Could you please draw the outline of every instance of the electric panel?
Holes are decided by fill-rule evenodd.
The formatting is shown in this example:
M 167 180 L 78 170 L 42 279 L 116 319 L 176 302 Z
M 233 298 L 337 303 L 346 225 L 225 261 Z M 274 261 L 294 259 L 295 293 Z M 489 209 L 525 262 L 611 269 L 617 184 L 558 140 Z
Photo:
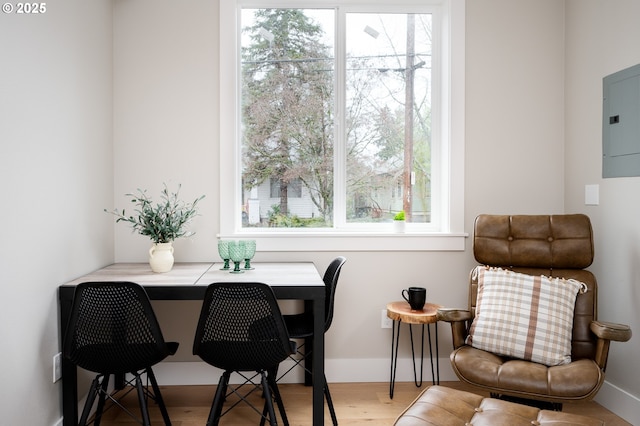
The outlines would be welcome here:
M 640 176 L 640 64 L 606 76 L 603 80 L 603 121 L 602 125 L 603 153 L 603 178 L 634 176 Z

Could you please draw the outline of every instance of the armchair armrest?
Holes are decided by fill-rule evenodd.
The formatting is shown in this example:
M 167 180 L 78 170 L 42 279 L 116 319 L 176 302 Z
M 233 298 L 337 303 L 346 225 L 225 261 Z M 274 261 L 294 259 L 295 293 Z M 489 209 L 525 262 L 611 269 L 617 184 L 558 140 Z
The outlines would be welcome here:
M 468 310 L 449 308 L 440 308 L 437 312 L 437 320 L 451 323 L 452 333 L 452 338 L 454 349 L 464 345 L 468 332 L 468 324 L 472 319 L 472 313 Z
M 628 341 L 631 337 L 632 333 L 630 328 L 628 325 L 598 321 L 592 321 L 590 325 L 591 330 L 598 338 L 603 339 L 624 342 Z
M 598 337 L 595 360 L 603 371 L 606 369 L 609 349 L 611 341 L 627 342 L 631 337 L 632 333 L 630 328 L 628 325 L 599 321 L 592 321 L 590 325 L 590 330 Z

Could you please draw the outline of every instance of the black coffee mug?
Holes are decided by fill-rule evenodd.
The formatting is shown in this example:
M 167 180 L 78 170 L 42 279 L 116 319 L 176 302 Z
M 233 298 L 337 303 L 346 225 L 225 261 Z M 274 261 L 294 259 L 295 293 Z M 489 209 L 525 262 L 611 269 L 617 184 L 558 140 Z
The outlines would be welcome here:
M 422 310 L 425 304 L 426 300 L 426 288 L 420 287 L 410 287 L 407 289 L 402 289 L 402 296 L 409 304 L 412 310 Z

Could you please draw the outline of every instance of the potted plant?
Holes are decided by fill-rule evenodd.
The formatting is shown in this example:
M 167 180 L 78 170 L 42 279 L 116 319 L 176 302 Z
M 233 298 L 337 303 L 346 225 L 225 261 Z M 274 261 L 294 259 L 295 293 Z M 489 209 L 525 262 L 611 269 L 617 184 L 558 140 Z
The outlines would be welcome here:
M 404 210 L 400 210 L 394 217 L 394 227 L 395 231 L 400 233 L 404 232 L 405 228 L 405 214 Z
M 135 215 L 127 215 L 124 209 L 121 211 L 117 209 L 110 211 L 104 210 L 116 216 L 116 222 L 124 222 L 129 223 L 133 231 L 148 237 L 153 241 L 153 245 L 149 251 L 151 269 L 155 272 L 167 272 L 171 270 L 174 261 L 172 243 L 176 238 L 193 236 L 195 232 L 187 231 L 187 226 L 197 214 L 197 206 L 203 195 L 188 204 L 178 198 L 181 184 L 175 192 L 170 192 L 166 184 L 161 192 L 161 201 L 155 204 L 145 190 L 138 189 L 136 194 L 124 194 L 132 198 L 131 202 L 135 204 Z

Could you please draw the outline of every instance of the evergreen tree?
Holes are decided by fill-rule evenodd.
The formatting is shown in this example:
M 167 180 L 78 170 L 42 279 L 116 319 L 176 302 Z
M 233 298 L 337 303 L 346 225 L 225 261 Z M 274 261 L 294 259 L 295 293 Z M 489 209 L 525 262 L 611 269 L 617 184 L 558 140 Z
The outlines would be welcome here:
M 288 215 L 288 190 L 292 181 L 299 179 L 308 190 L 312 200 L 326 220 L 330 220 L 333 206 L 333 60 L 330 49 L 322 43 L 323 29 L 315 23 L 301 9 L 256 9 L 254 25 L 244 29 L 252 42 L 243 51 L 243 180 L 245 188 L 250 188 L 276 177 L 279 183 L 280 201 L 279 212 Z

